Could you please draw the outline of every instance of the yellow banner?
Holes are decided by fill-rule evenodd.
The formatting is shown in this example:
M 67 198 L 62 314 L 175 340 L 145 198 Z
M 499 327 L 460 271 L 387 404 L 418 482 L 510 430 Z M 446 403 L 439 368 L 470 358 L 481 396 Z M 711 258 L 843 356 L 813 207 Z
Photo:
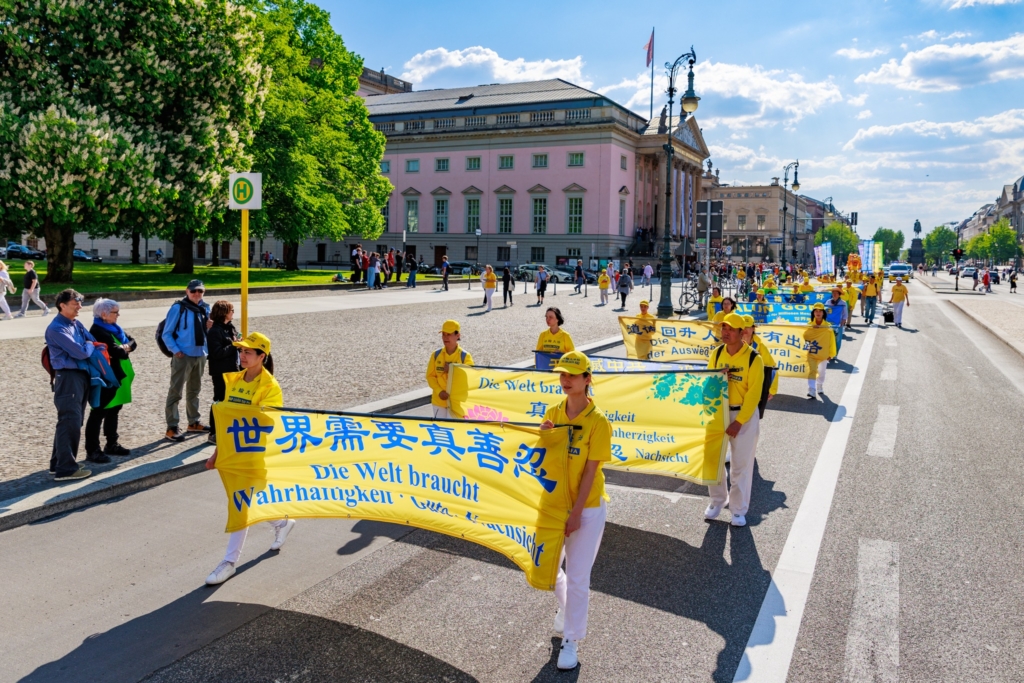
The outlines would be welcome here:
M 606 466 L 618 469 L 678 477 L 700 484 L 717 483 L 720 458 L 724 456 L 724 431 L 727 426 L 728 384 L 723 373 L 702 371 L 595 373 L 593 377 L 594 400 L 612 422 L 612 459 Z M 551 372 L 456 365 L 449 373 L 450 414 L 458 418 L 540 423 L 547 408 L 558 404 L 563 398 L 558 373 Z
M 256 408 L 221 402 L 214 405 L 218 448 L 217 464 L 228 499 L 227 531 L 235 531 L 257 522 L 292 517 L 349 517 L 405 524 L 462 538 L 488 547 L 508 557 L 522 568 L 531 587 L 553 591 L 571 503 L 566 482 L 569 426 L 545 431 L 516 425 L 400 417 L 335 414 Z
M 713 324 L 704 321 L 656 320 L 620 317 L 620 325 L 627 354 L 631 358 L 638 358 L 638 347 L 642 351 L 650 344 L 649 359 L 655 361 L 708 361 L 712 349 L 720 343 Z M 773 323 L 756 326 L 756 333 L 768 349 L 781 376 L 807 378 L 816 375 L 817 361 L 828 356 L 827 339 L 822 335 L 833 334 L 831 327 L 812 329 L 805 325 Z M 642 330 L 644 324 L 653 330 Z M 643 340 L 641 336 L 649 336 L 649 341 Z

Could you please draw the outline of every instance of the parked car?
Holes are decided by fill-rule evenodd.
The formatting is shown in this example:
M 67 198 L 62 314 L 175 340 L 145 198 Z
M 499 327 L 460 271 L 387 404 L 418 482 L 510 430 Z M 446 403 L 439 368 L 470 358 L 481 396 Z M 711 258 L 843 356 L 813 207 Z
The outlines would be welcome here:
M 559 283 L 564 282 L 575 284 L 575 266 L 563 265 L 565 266 L 555 266 L 551 277 L 557 275 Z M 597 277 L 592 273 L 584 269 L 584 276 L 587 284 L 597 284 Z
M 964 267 L 960 273 L 960 277 L 965 278 L 973 278 L 974 274 L 977 270 L 975 267 Z
M 33 249 L 24 245 L 15 244 L 7 246 L 7 257 L 13 259 L 31 260 L 32 259 L 45 259 L 45 253 Z
M 0 259 L 8 257 L 7 256 L 7 251 L 6 247 L 0 247 Z
M 102 258 L 98 256 L 93 256 L 80 249 L 75 249 L 73 252 L 73 260 L 79 261 L 102 263 Z
M 520 265 L 516 270 L 514 274 L 516 280 L 533 282 L 537 272 L 542 264 L 549 274 L 549 281 L 555 281 L 556 277 L 558 282 L 566 281 L 563 273 L 561 278 L 554 270 L 552 267 L 545 264 L 528 263 Z

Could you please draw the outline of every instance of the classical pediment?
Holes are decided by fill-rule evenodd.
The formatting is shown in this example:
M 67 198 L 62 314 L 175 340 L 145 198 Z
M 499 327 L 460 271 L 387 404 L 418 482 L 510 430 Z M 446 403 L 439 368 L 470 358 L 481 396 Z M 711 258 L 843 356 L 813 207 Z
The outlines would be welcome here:
M 400 193 L 404 196 L 418 196 L 422 193 L 414 188 L 410 187 Z
M 561 190 L 566 193 L 575 193 L 586 192 L 586 189 L 575 183 L 573 183 Z
M 462 194 L 467 195 L 478 195 L 483 194 L 482 190 L 471 185 L 462 191 Z
M 451 195 L 452 193 L 444 187 L 438 187 L 430 193 L 433 195 Z
M 630 193 L 627 187 L 625 185 L 620 188 L 619 193 L 621 195 L 629 195 Z
M 541 184 L 537 184 L 529 189 L 528 193 L 534 194 L 541 193 L 548 193 L 551 191 Z
M 515 190 L 510 187 L 506 185 L 503 185 L 494 190 L 494 193 L 499 194 L 512 194 L 516 192 Z

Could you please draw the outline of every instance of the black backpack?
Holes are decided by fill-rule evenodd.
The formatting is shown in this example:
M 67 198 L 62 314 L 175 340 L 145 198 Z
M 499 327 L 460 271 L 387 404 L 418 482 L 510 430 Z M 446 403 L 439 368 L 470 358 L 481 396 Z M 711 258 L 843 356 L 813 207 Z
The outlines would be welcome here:
M 163 339 L 163 335 L 165 327 L 166 318 L 161 320 L 156 329 L 155 335 L 156 343 L 161 352 L 168 358 L 172 358 L 174 355 L 169 349 Z M 179 313 L 179 316 L 174 333 L 172 334 L 172 338 L 177 339 L 178 328 L 180 328 L 182 316 Z M 175 302 L 174 306 L 180 306 L 181 302 Z
M 768 400 L 769 392 L 777 368 L 764 367 L 764 376 L 761 391 L 761 395 L 758 404 L 759 419 L 763 419 L 764 414 Z M 757 350 L 751 348 L 748 364 L 748 369 L 759 355 Z M 720 345 L 716 350 L 715 361 L 716 366 L 719 361 L 724 345 Z

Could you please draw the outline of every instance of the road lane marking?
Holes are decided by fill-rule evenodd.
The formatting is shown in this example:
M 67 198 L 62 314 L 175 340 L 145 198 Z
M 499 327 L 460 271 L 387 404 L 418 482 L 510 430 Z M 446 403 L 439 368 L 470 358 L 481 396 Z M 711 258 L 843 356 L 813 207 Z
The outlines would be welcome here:
M 861 538 L 859 543 L 857 587 L 847 636 L 844 681 L 851 683 L 870 681 L 874 683 L 897 683 L 899 659 L 899 555 L 898 544 L 882 540 Z
M 734 682 L 785 683 L 788 673 L 833 497 L 878 328 L 872 327 L 868 331 L 855 364 L 855 370 L 845 388 L 816 461 L 801 502 L 734 678 Z
M 893 457 L 898 429 L 899 413 L 899 406 L 893 406 L 879 405 L 877 418 L 872 431 L 867 451 L 870 456 L 889 458 Z
M 880 379 L 884 381 L 897 381 L 897 373 L 898 367 L 896 359 L 885 359 Z

